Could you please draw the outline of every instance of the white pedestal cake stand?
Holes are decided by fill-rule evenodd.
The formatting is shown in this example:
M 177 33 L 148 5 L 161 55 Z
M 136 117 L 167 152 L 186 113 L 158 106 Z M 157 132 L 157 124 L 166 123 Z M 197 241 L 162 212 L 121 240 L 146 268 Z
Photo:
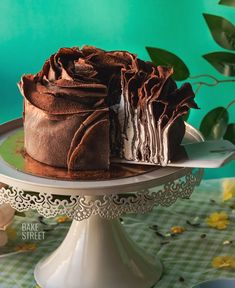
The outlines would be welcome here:
M 150 288 L 159 280 L 163 272 L 163 268 L 159 260 L 146 255 L 127 235 L 119 221 L 118 217 L 125 213 L 144 213 L 150 211 L 155 205 L 170 206 L 179 198 L 189 198 L 195 186 L 199 185 L 203 173 L 202 169 L 181 168 L 165 167 L 140 175 L 126 178 L 104 181 L 71 181 L 48 179 L 27 174 L 16 170 L 0 159 L 0 181 L 11 187 L 0 189 L 0 203 L 8 203 L 18 211 L 25 211 L 29 209 L 36 209 L 42 216 L 49 217 L 64 214 L 74 219 L 67 235 L 61 245 L 50 255 L 40 261 L 37 265 L 34 273 L 36 282 L 43 288 Z M 0 126 L 0 142 L 13 133 L 22 125 L 20 120 L 15 120 Z M 202 141 L 201 135 L 193 128 L 188 125 L 186 137 L 194 141 Z M 61 195 L 69 197 L 61 199 Z M 33 191 L 36 193 L 30 193 L 26 191 Z

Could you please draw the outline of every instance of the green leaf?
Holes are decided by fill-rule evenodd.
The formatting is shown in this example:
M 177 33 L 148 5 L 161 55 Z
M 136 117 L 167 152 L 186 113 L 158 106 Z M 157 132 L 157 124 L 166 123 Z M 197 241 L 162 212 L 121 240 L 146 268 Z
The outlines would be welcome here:
M 174 74 L 172 76 L 175 80 L 180 81 L 187 79 L 189 76 L 189 70 L 186 65 L 179 57 L 172 53 L 166 50 L 160 49 L 161 48 L 146 47 L 146 49 L 152 61 L 156 66 L 160 65 L 167 66 L 172 66 L 174 70 Z
M 235 26 L 230 22 L 224 18 L 219 16 L 208 14 L 203 14 L 211 33 L 215 41 L 222 47 L 226 49 L 233 50 L 235 50 Z
M 212 53 L 211 53 L 203 55 L 204 58 L 219 72 L 225 76 L 235 76 L 235 53 L 223 52 L 214 52 Z
M 230 123 L 227 127 L 227 129 L 224 135 L 224 139 L 228 140 L 234 144 L 235 144 L 235 123 Z
M 225 5 L 235 7 L 235 0 L 222 0 L 218 3 L 221 5 Z
M 228 123 L 229 117 L 227 109 L 223 107 L 217 107 L 206 114 L 201 123 L 200 128 L 199 128 L 205 138 L 208 139 L 212 140 L 217 139 L 221 139 L 224 135 L 226 131 Z

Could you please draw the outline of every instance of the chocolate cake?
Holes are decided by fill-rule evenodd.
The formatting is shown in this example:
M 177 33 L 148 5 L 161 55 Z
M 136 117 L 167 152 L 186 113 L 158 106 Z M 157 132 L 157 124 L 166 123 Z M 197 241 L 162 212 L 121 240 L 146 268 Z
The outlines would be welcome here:
M 138 162 L 146 162 L 165 166 L 174 156 L 181 142 L 185 132 L 185 126 L 182 116 L 187 113 L 190 108 L 197 108 L 194 98 L 194 94 L 190 84 L 185 83 L 178 89 L 176 84 L 172 77 L 173 69 L 169 67 L 156 66 L 152 63 L 140 60 L 136 55 L 123 51 L 106 51 L 93 47 L 85 46 L 81 49 L 77 48 L 63 48 L 49 58 L 45 63 L 41 71 L 35 75 L 23 75 L 19 85 L 20 90 L 24 98 L 24 111 L 23 115 L 25 136 L 25 149 L 29 156 L 38 161 L 56 167 L 62 167 L 72 170 L 91 170 L 108 169 L 112 157 L 121 158 Z

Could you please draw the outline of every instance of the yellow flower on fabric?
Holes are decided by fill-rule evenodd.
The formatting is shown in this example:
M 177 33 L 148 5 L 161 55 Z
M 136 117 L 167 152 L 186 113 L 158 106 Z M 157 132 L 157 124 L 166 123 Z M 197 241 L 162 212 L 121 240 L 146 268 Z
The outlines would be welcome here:
M 226 229 L 229 223 L 229 217 L 227 213 L 225 212 L 215 212 L 211 214 L 210 214 L 208 218 L 206 218 L 206 221 L 208 225 L 209 226 L 216 229 L 221 230 Z
M 72 219 L 67 216 L 60 216 L 56 218 L 56 220 L 58 223 L 62 223 L 66 222 L 71 221 L 71 220 Z
M 226 179 L 228 180 L 224 180 L 222 184 L 223 189 L 223 193 L 222 195 L 223 201 L 227 201 L 231 199 L 234 195 L 235 197 L 235 180 L 233 179 Z
M 32 251 L 36 250 L 37 246 L 35 243 L 26 243 L 18 245 L 15 247 L 16 252 L 17 251 L 25 252 L 28 251 Z
M 184 227 L 180 226 L 172 226 L 171 229 L 171 233 L 176 234 L 180 234 L 186 231 L 186 229 Z
M 215 268 L 235 268 L 235 257 L 227 255 L 223 255 L 225 256 L 219 256 L 215 257 L 212 261 L 212 266 Z
M 12 226 L 8 226 L 6 229 L 6 234 L 7 232 L 8 239 L 13 240 L 15 240 L 17 237 L 17 233 L 16 229 L 11 227 Z

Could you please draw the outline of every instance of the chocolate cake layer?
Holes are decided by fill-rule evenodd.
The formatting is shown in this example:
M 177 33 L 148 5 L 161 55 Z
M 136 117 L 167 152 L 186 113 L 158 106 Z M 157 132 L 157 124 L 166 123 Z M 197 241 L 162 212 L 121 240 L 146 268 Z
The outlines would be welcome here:
M 19 84 L 20 90 L 24 97 L 24 113 L 25 147 L 27 153 L 34 159 L 55 167 L 65 167 L 71 170 L 87 170 L 108 169 L 111 156 L 116 156 L 130 160 L 166 165 L 174 155 L 180 144 L 184 135 L 185 127 L 182 117 L 191 108 L 197 108 L 190 84 L 184 84 L 179 90 L 171 77 L 173 69 L 160 66 L 156 67 L 153 63 L 140 60 L 135 55 L 125 51 L 108 51 L 89 46 L 81 48 L 62 48 L 48 59 L 39 73 L 35 75 L 24 75 Z

